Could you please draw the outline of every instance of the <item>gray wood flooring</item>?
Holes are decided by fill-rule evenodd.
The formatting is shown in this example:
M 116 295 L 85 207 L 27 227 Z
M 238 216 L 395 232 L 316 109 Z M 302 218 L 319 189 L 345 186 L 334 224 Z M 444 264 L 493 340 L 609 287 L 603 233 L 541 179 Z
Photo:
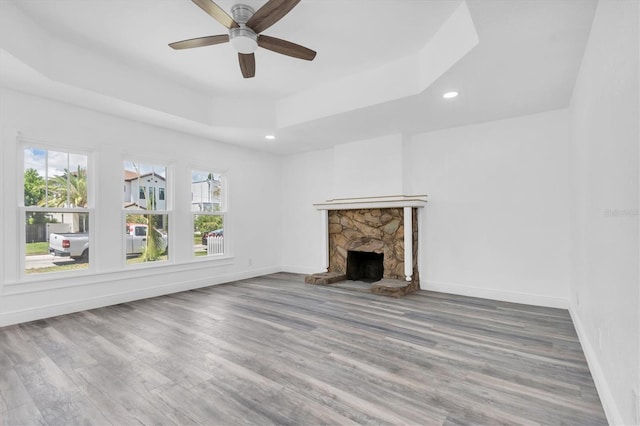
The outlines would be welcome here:
M 335 288 L 304 284 L 301 275 L 277 274 L 269 276 L 72 314 L 0 329 L 0 411 L 3 425 L 63 425 L 84 424 L 143 425 L 326 424 L 401 424 L 438 425 L 493 424 L 599 425 L 607 423 L 568 311 L 536 307 L 422 291 L 396 299 Z

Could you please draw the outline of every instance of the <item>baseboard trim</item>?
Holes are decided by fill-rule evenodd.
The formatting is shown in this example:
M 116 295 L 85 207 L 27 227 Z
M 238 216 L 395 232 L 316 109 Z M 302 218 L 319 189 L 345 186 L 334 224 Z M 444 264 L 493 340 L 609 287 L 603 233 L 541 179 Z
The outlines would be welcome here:
M 599 363 L 597 354 L 589 339 L 582 322 L 573 303 L 571 303 L 569 309 L 570 314 L 586 359 L 606 416 L 610 425 L 621 425 L 625 424 L 612 394 L 604 373 Z
M 531 305 L 565 309 L 569 309 L 569 304 L 567 299 L 524 293 L 465 286 L 458 284 L 434 281 L 421 280 L 421 289 L 466 296 L 482 298 L 501 301 Z
M 281 271 L 281 267 L 271 267 L 215 276 L 194 280 L 168 284 L 160 286 L 127 292 L 117 293 L 79 300 L 66 303 L 55 304 L 1 313 L 0 318 L 0 327 L 16 324 L 92 309 L 138 300 L 160 296 L 214 285 L 218 285 L 275 273 Z

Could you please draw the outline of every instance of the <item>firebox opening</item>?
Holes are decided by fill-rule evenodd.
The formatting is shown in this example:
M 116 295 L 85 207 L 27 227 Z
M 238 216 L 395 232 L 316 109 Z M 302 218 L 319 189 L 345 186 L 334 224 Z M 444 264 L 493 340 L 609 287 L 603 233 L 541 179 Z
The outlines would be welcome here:
M 347 279 L 368 282 L 375 282 L 382 279 L 384 270 L 383 261 L 384 255 L 380 253 L 353 251 L 348 251 L 347 258 Z

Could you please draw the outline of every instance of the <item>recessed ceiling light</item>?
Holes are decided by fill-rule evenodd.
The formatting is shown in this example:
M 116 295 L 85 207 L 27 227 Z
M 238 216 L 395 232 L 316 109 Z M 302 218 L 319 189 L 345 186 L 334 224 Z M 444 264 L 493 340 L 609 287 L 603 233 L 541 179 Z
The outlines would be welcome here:
M 460 94 L 456 91 L 451 91 L 443 94 L 442 97 L 445 99 L 451 99 L 456 97 Z
M 266 134 L 265 139 L 269 140 L 273 140 L 276 139 L 275 135 L 267 135 Z

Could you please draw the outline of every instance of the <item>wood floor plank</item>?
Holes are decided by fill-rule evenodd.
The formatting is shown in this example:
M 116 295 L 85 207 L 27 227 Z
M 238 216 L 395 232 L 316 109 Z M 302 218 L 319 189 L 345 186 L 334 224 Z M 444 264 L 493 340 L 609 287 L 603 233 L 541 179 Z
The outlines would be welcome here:
M 301 275 L 281 273 L 47 319 L 0 329 L 0 414 L 3 425 L 46 424 L 234 425 L 239 424 L 419 424 L 423 425 L 518 424 L 606 425 L 606 419 L 568 311 L 423 291 L 395 299 L 326 286 L 306 285 Z
M 89 423 L 102 424 L 111 424 L 107 417 L 82 394 L 79 389 L 61 369 L 50 359 L 45 357 L 33 362 L 16 365 L 16 370 L 29 394 L 45 420 L 47 424 L 54 425 L 83 424 Z
M 2 370 L 2 374 L 0 374 L 0 404 L 2 408 L 1 412 L 5 412 L 23 406 L 29 406 L 34 404 L 30 394 L 24 386 L 22 381 L 14 369 L 8 369 Z
M 37 406 L 32 403 L 26 403 L 24 404 L 1 413 L 0 418 L 2 420 L 0 424 L 9 426 L 14 425 L 39 425 L 46 426 L 48 425 Z

